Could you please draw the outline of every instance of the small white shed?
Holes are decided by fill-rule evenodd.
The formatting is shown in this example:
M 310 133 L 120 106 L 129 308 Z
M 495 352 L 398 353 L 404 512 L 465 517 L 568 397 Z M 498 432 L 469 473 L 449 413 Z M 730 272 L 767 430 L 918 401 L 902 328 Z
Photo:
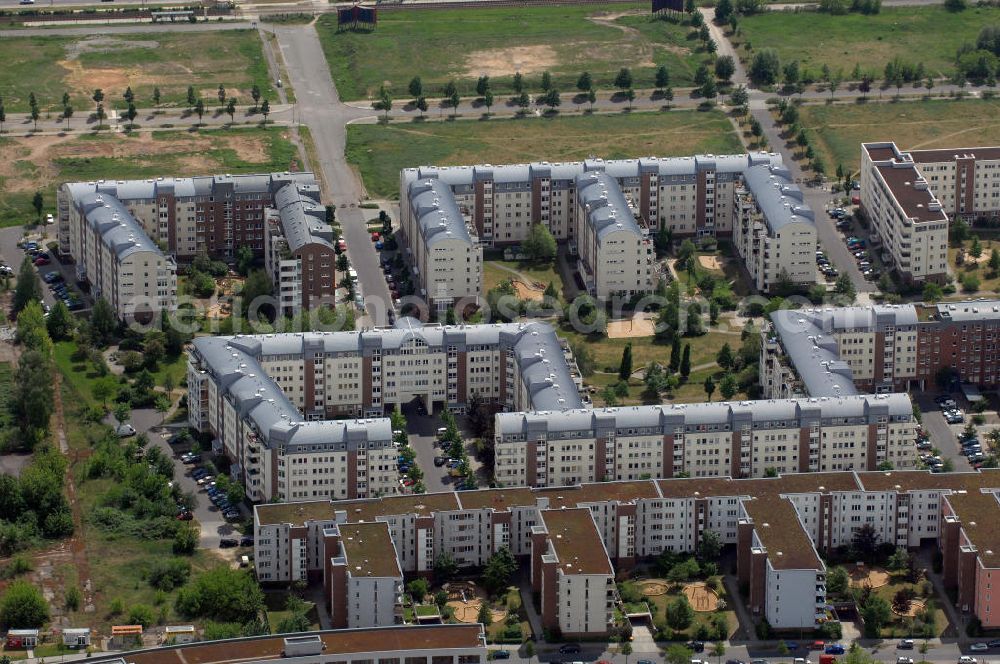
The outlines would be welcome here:
M 164 629 L 164 642 L 172 644 L 185 644 L 193 642 L 196 636 L 195 628 L 191 625 L 184 625 L 180 626 L 166 626 Z
M 68 647 L 73 648 L 85 648 L 91 644 L 91 632 L 90 628 L 67 628 L 63 630 L 62 635 L 63 644 Z

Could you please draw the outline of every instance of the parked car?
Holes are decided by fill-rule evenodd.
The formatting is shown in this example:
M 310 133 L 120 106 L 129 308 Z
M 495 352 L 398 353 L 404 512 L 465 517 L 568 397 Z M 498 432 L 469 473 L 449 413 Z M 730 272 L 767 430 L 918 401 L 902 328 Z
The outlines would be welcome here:
M 227 520 L 232 521 L 239 520 L 241 517 L 239 510 L 231 509 L 227 510 L 223 513 L 223 517 Z
M 219 544 L 219 548 L 233 548 L 238 546 L 238 541 L 234 538 L 221 538 Z
M 914 648 L 915 644 L 914 639 L 901 639 L 897 645 L 897 649 L 902 650 L 910 650 Z
M 247 535 L 243 535 L 240 539 L 240 546 L 244 547 L 249 546 L 254 546 L 254 540 L 253 536 Z
M 179 512 L 176 518 L 183 521 L 189 521 L 193 519 L 193 514 L 189 511 L 186 510 Z
M 705 644 L 701 641 L 690 641 L 685 644 L 687 648 L 695 652 L 699 653 L 704 651 Z
M 189 465 L 190 464 L 200 463 L 202 460 L 201 454 L 196 454 L 188 456 L 181 458 L 182 463 Z
M 993 648 L 1000 648 L 1000 640 L 991 640 L 987 642 L 988 647 Z
M 824 650 L 825 654 L 836 655 L 843 655 L 845 652 L 845 648 L 840 644 L 830 644 Z
M 971 656 L 963 655 L 958 658 L 958 664 L 977 664 L 977 660 Z
M 510 659 L 510 652 L 506 650 L 496 650 L 491 653 L 493 659 Z M 636 664 L 641 664 L 640 662 Z
M 912 658 L 904 656 L 899 656 L 901 657 L 897 657 L 896 664 L 914 664 L 914 660 Z
M 580 645 L 576 643 L 567 643 L 560 646 L 559 651 L 560 654 L 576 654 L 580 653 L 581 649 Z

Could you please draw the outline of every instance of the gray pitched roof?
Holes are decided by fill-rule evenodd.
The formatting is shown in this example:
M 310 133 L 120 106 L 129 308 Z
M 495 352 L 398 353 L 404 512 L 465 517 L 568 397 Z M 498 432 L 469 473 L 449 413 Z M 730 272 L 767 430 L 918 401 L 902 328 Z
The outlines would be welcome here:
M 444 239 L 457 239 L 472 244 L 472 239 L 464 218 L 456 202 L 449 186 L 436 177 L 426 177 L 410 183 L 408 189 L 409 204 L 426 245 L 430 246 Z
M 576 179 L 578 201 L 584 206 L 589 224 L 600 242 L 609 234 L 619 231 L 631 232 L 640 237 L 642 233 L 628 204 L 615 179 L 604 171 L 591 171 L 579 175 Z
M 822 312 L 797 310 L 778 310 L 771 314 L 773 326 L 791 363 L 811 396 L 818 397 L 853 395 L 858 394 L 852 372 L 847 362 L 841 359 L 836 341 L 832 335 L 834 317 L 831 311 Z
M 283 235 L 286 239 L 290 251 L 295 252 L 306 244 L 315 243 L 322 244 L 333 250 L 333 228 L 326 222 L 325 207 L 319 204 L 319 187 L 314 183 L 309 184 L 292 182 L 279 188 L 274 195 L 274 206 L 278 211 Z
M 752 194 L 762 214 L 770 232 L 774 234 L 789 224 L 800 223 L 814 224 L 814 213 L 805 201 L 801 189 L 793 183 L 788 169 L 773 165 L 759 165 L 748 168 L 743 174 L 745 185 Z
M 137 252 L 150 252 L 163 257 L 162 251 L 146 234 L 143 228 L 124 205 L 115 197 L 105 194 L 89 192 L 77 198 L 76 204 L 83 214 L 87 224 L 99 234 L 103 243 L 121 260 Z
M 912 418 L 912 406 L 908 394 L 897 394 L 752 401 L 649 405 L 612 408 L 564 410 L 559 412 L 499 413 L 496 417 L 496 430 L 500 435 L 523 434 L 534 437 L 541 433 L 553 438 L 577 432 L 606 432 L 632 430 L 633 434 L 672 434 L 677 427 L 716 425 L 732 428 L 734 423 L 751 422 L 756 425 L 768 422 L 799 422 L 804 419 L 812 421 L 834 418 L 856 418 L 874 423 L 880 415 L 906 422 Z

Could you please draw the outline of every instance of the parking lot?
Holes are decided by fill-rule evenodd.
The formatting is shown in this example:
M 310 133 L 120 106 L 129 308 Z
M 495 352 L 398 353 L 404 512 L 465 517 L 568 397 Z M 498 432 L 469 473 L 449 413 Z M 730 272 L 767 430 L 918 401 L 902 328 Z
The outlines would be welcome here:
M 76 283 L 74 266 L 61 264 L 49 251 L 44 250 L 49 263 L 35 267 L 42 281 L 43 301 L 48 308 L 54 305 L 58 296 L 64 291 L 69 294 L 64 301 L 76 312 L 85 311 L 90 306 L 90 301 L 86 294 L 82 293 Z M 0 262 L 9 266 L 15 276 L 27 252 L 19 244 L 24 234 L 23 227 L 0 228 Z M 53 241 L 54 226 L 42 226 L 41 228 L 48 229 L 49 238 L 42 238 L 36 233 L 31 235 L 40 245 L 39 249 L 45 249 L 45 243 Z M 54 288 L 60 282 L 65 285 L 61 288 Z M 51 274 L 59 277 L 46 277 Z M 71 306 L 74 301 L 80 303 Z M 51 285 L 46 279 L 53 281 Z
M 424 483 L 428 493 L 455 490 L 455 478 L 451 477 L 447 466 L 436 466 L 434 462 L 435 456 L 446 456 L 446 452 L 440 447 L 437 437 L 437 429 L 443 426 L 440 418 L 435 415 L 419 415 L 414 404 L 407 404 L 402 410 L 407 419 L 407 430 L 409 434 L 409 442 L 415 453 L 417 464 L 424 474 Z M 470 466 L 479 474 L 481 464 L 476 460 L 473 449 L 467 444 Z M 462 431 L 462 418 L 458 417 L 459 427 Z M 469 438 L 463 432 L 463 437 L 467 442 Z
M 962 447 L 959 442 L 959 435 L 969 420 L 969 415 L 967 411 L 967 404 L 960 395 L 950 394 L 923 393 L 914 397 L 922 413 L 923 428 L 929 434 L 932 447 L 939 449 L 942 460 L 950 458 L 955 471 L 971 471 L 972 466 L 967 457 L 962 454 Z M 934 399 L 946 396 L 954 400 L 963 413 L 963 423 L 949 424 L 946 420 L 941 407 Z M 925 449 L 920 453 L 928 453 Z

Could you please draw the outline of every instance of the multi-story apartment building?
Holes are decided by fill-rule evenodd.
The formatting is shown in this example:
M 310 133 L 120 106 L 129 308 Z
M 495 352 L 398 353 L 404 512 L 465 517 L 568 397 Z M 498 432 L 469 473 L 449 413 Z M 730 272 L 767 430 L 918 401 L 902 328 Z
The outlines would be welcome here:
M 911 402 L 905 392 L 900 394 L 662 405 L 530 413 L 498 413 L 495 426 L 495 480 L 505 486 L 556 486 L 586 482 L 672 477 L 684 472 L 693 477 L 761 477 L 774 470 L 784 473 L 842 470 L 873 470 L 886 460 L 898 468 L 912 467 L 915 462 L 914 425 Z
M 582 508 L 539 511 L 539 524 L 531 528 L 531 588 L 539 597 L 540 613 L 543 627 L 565 637 L 582 636 L 592 637 L 607 634 L 613 624 L 614 602 L 616 596 L 614 571 L 590 510 Z
M 362 629 L 349 629 L 304 633 L 287 636 L 259 636 L 135 650 L 124 656 L 94 656 L 94 664 L 182 664 L 195 661 L 204 664 L 269 664 L 279 660 L 291 664 L 480 664 L 487 662 L 486 640 L 482 624 L 448 624 L 444 625 L 401 626 Z
M 736 187 L 734 194 L 733 244 L 742 259 L 756 289 L 761 292 L 770 292 L 774 286 L 785 282 L 798 285 L 812 284 L 816 279 L 815 259 L 816 233 L 813 210 L 805 203 L 801 189 L 794 184 L 788 171 L 780 166 L 763 164 L 748 168 L 743 174 L 742 183 Z
M 415 188 L 432 187 L 436 204 L 461 217 L 445 225 L 457 229 L 468 224 L 474 229 L 470 235 L 484 246 L 514 245 L 523 242 L 534 224 L 543 224 L 558 241 L 566 241 L 571 253 L 580 252 L 579 271 L 593 294 L 603 298 L 610 293 L 642 293 L 651 290 L 649 229 L 669 228 L 675 237 L 732 235 L 738 225 L 746 240 L 745 258 L 752 259 L 755 278 L 769 287 L 785 272 L 796 283 L 814 280 L 815 233 L 810 231 L 811 214 L 796 187 L 785 181 L 778 197 L 773 190 L 759 193 L 762 201 L 776 200 L 776 205 L 753 203 L 745 177 L 754 167 L 774 168 L 773 177 L 785 177 L 780 156 L 766 153 L 739 155 L 611 160 L 591 159 L 579 162 L 457 167 L 426 167 L 403 169 L 400 178 L 401 213 L 412 253 L 420 254 L 415 210 L 410 199 Z M 748 186 L 752 189 L 770 183 L 762 175 Z M 794 215 L 784 204 L 794 201 Z M 615 238 L 601 239 L 613 229 Z
M 578 255 L 577 269 L 589 293 L 600 299 L 607 299 L 614 295 L 628 297 L 653 291 L 653 246 L 647 230 L 639 226 L 634 212 L 614 179 L 605 172 L 590 171 L 581 174 L 576 178 L 577 199 L 576 232 Z
M 851 543 L 854 530 L 866 524 L 874 528 L 880 541 L 910 548 L 935 540 L 945 553 L 945 584 L 959 588 L 959 599 L 986 624 L 1000 626 L 990 590 L 998 545 L 986 524 L 1000 515 L 995 493 L 1000 490 L 1000 470 L 941 474 L 913 471 L 845 471 L 782 475 L 776 478 L 732 479 L 727 477 L 618 481 L 545 488 L 499 488 L 415 496 L 388 496 L 380 499 L 257 505 L 254 513 L 255 563 L 260 580 L 285 582 L 323 571 L 323 560 L 323 529 L 335 524 L 385 522 L 404 574 L 430 575 L 437 555 L 452 554 L 461 567 L 481 566 L 499 547 L 508 547 L 516 556 L 532 559 L 532 586 L 543 580 L 536 551 L 549 556 L 548 563 L 595 563 L 603 575 L 600 548 L 617 570 L 630 568 L 638 559 L 657 556 L 664 550 L 693 552 L 707 529 L 719 534 L 722 544 L 737 544 L 738 572 L 750 589 L 749 603 L 774 626 L 807 628 L 829 617 L 823 610 L 825 567 L 816 555 Z M 579 509 L 584 507 L 596 530 L 596 540 L 583 526 L 581 539 L 556 537 L 562 527 L 551 520 L 551 514 L 573 512 L 574 524 L 583 524 Z M 590 584 L 590 595 L 608 598 Z M 564 616 L 554 616 L 565 630 Z M 574 546 L 560 548 L 567 538 Z
M 319 190 L 311 173 L 277 173 L 261 175 L 222 175 L 187 178 L 162 178 L 143 180 L 64 183 L 58 190 L 58 233 L 60 252 L 77 260 L 79 276 L 99 287 L 103 286 L 95 266 L 89 264 L 91 250 L 87 243 L 87 209 L 93 207 L 95 199 L 112 208 L 118 222 L 127 215 L 128 234 L 153 248 L 184 263 L 202 253 L 231 260 L 239 247 L 248 247 L 265 258 L 282 309 L 289 313 L 294 307 L 314 307 L 321 301 L 333 302 L 336 287 L 332 229 L 325 222 L 325 210 L 319 203 Z M 167 278 L 153 280 L 165 296 L 151 290 L 147 306 L 152 307 L 158 298 L 168 298 L 175 307 L 177 288 L 161 285 Z M 147 295 L 137 291 L 136 299 Z M 112 297 L 105 288 L 101 294 Z
M 382 521 L 334 525 L 324 530 L 324 563 L 328 565 L 324 575 L 327 601 L 333 628 L 356 628 L 385 626 L 402 623 L 402 607 L 403 577 L 387 524 Z
M 458 303 L 461 308 L 478 304 L 482 283 L 482 250 L 478 239 L 470 229 L 448 186 L 435 176 L 410 181 L 401 208 L 401 221 L 411 265 L 420 288 L 419 293 L 439 315 Z
M 982 300 L 931 305 L 913 304 L 775 311 L 762 333 L 761 382 L 765 396 L 770 398 L 838 396 L 858 393 L 858 389 L 879 393 L 933 387 L 942 370 L 978 386 L 993 387 L 1000 383 L 1000 349 L 1000 301 Z
M 60 226 L 64 223 L 72 229 L 70 248 L 75 258 L 77 279 L 89 282 L 92 296 L 106 298 L 120 319 L 148 321 L 154 319 L 163 310 L 175 310 L 177 303 L 176 264 L 171 256 L 166 255 L 148 236 L 126 205 L 109 193 L 86 189 L 79 185 L 64 185 L 60 190 Z M 61 249 L 68 246 L 60 242 Z
M 291 182 L 278 189 L 274 196 L 273 207 L 266 210 L 265 219 L 264 250 L 265 268 L 270 277 L 281 315 L 291 315 L 301 309 L 309 309 L 322 304 L 335 306 L 336 278 L 336 254 L 333 243 L 334 235 L 332 227 L 325 220 L 325 208 L 320 203 L 319 185 L 299 182 Z
M 889 258 L 892 266 L 902 278 L 910 282 L 941 281 L 947 277 L 948 267 L 947 253 L 948 217 L 941 202 L 936 195 L 937 188 L 930 184 L 910 153 L 900 151 L 893 142 L 863 143 L 861 153 L 861 207 L 867 217 L 884 256 Z
M 510 410 L 580 408 L 583 403 L 563 347 L 552 328 L 544 323 L 467 326 L 422 326 L 416 319 L 402 318 L 394 328 L 363 331 L 196 338 L 188 358 L 188 420 L 193 427 L 216 437 L 213 447 L 233 461 L 233 475 L 245 482 L 248 497 L 253 501 L 367 497 L 397 492 L 396 452 L 386 411 L 420 398 L 430 410 L 437 406 L 462 411 L 474 394 Z M 366 420 L 328 420 L 324 417 L 373 417 Z

